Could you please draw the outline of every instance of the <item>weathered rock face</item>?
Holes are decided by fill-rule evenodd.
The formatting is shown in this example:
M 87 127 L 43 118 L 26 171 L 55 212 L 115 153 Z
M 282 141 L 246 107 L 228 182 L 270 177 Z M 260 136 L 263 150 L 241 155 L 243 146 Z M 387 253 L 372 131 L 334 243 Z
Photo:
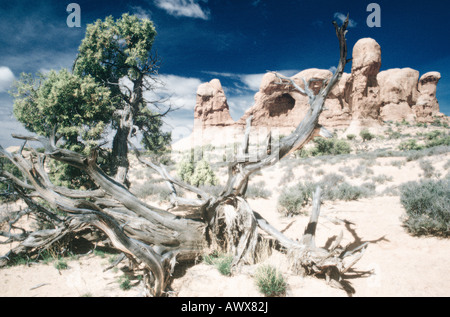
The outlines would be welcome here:
M 369 119 L 377 120 L 380 106 L 378 101 L 379 93 L 377 78 L 381 65 L 381 49 L 378 43 L 374 40 L 370 38 L 363 38 L 356 43 L 353 49 L 353 55 L 351 75 L 349 82 L 350 88 L 348 92 L 351 94 L 347 97 L 352 114 L 352 120 Z
M 436 98 L 437 83 L 438 83 L 441 77 L 440 73 L 436 72 L 429 72 L 421 76 L 419 81 L 418 92 L 418 96 L 416 104 L 412 107 L 417 117 L 419 122 L 429 122 L 433 121 L 433 116 L 438 116 L 442 118 L 443 114 L 439 113 L 439 104 Z
M 214 126 L 226 126 L 233 125 L 234 122 L 230 115 L 226 97 L 219 79 L 214 79 L 209 82 L 202 84 L 198 87 L 196 105 L 194 112 L 194 126 L 196 129 Z
M 263 77 L 259 92 L 255 96 L 255 103 L 236 124 L 244 125 L 246 120 L 249 116 L 253 116 L 252 123 L 255 126 L 273 127 L 282 128 L 291 128 L 297 126 L 308 110 L 309 108 L 308 97 L 296 90 L 290 84 L 281 84 L 279 79 L 272 73 L 268 73 Z M 330 127 L 342 127 L 348 125 L 350 118 L 350 110 L 345 99 L 345 92 L 347 88 L 347 83 L 350 75 L 344 73 L 340 81 L 331 92 L 325 104 L 326 108 L 323 112 L 320 118 L 320 123 Z M 328 70 L 318 69 L 306 69 L 291 77 L 294 82 L 303 89 L 305 84 L 303 79 L 307 82 L 311 80 L 309 88 L 317 94 L 325 81 L 332 77 L 332 72 Z
M 443 116 L 439 111 L 439 106 L 436 96 L 436 87 L 441 75 L 437 71 L 424 74 L 419 81 L 419 72 L 411 68 L 391 69 L 380 72 L 381 62 L 381 49 L 379 44 L 371 38 L 363 38 L 356 43 L 353 49 L 351 74 L 344 73 L 339 82 L 330 93 L 325 103 L 325 108 L 319 119 L 319 123 L 328 128 L 360 127 L 378 125 L 385 121 L 403 121 L 433 122 L 435 116 Z M 284 84 L 272 73 L 267 73 L 262 80 L 260 88 L 255 97 L 255 104 L 248 109 L 241 119 L 235 122 L 231 118 L 225 95 L 219 80 L 215 79 L 208 83 L 200 85 L 197 92 L 197 102 L 195 110 L 195 129 L 211 127 L 226 127 L 243 128 L 248 117 L 253 115 L 252 126 L 270 128 L 274 127 L 287 129 L 296 127 L 309 109 L 308 97 L 293 88 L 292 85 Z M 298 85 L 304 89 L 305 83 L 312 79 L 309 88 L 317 94 L 324 81 L 332 77 L 332 71 L 314 68 L 304 70 L 290 78 Z
M 412 108 L 412 106 L 416 104 L 418 93 L 417 87 L 419 76 L 419 72 L 410 68 L 405 68 L 401 69 L 392 69 L 380 72 L 377 76 L 377 78 L 380 89 L 379 103 L 381 108 L 380 112 L 380 116 L 383 121 L 403 121 L 401 120 L 411 121 L 415 121 L 415 114 Z

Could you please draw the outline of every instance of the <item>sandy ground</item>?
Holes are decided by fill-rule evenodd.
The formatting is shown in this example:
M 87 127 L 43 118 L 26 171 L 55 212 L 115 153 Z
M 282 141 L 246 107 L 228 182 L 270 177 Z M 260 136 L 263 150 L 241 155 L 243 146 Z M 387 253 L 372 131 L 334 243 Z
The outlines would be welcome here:
M 395 188 L 405 182 L 424 178 L 418 160 L 407 162 L 405 157 L 382 157 L 369 160 L 355 157 L 337 162 L 317 160 L 306 166 L 299 165 L 293 160 L 281 163 L 264 171 L 251 180 L 256 183 L 262 182 L 271 195 L 265 199 L 249 199 L 250 205 L 276 227 L 292 238 L 300 238 L 309 219 L 308 214 L 288 218 L 277 212 L 277 198 L 282 189 L 308 176 L 319 180 L 324 174 L 337 173 L 345 176 L 346 181 L 352 184 L 359 184 L 372 180 L 374 176 L 385 175 L 388 181 L 376 184 L 377 195 L 355 201 L 327 201 L 322 205 L 316 240 L 317 246 L 324 246 L 342 231 L 344 235 L 342 245 L 357 246 L 368 241 L 368 247 L 363 257 L 345 277 L 354 292 L 351 296 L 368 297 L 384 296 L 393 297 L 445 297 L 450 295 L 450 239 L 411 236 L 402 225 L 401 219 L 405 212 Z M 133 280 L 131 290 L 121 290 L 120 282 L 127 269 L 125 261 L 115 269 L 104 271 L 109 265 L 109 260 L 92 253 L 75 259 L 67 259 L 69 269 L 59 270 L 52 264 L 37 263 L 4 268 L 0 269 L 0 296 L 20 296 L 24 297 L 39 296 L 75 297 L 82 296 L 143 296 L 143 288 L 139 280 Z M 171 296 L 196 297 L 208 296 L 219 297 L 232 297 L 263 296 L 256 287 L 254 277 L 256 266 L 245 266 L 229 277 L 221 275 L 215 267 L 201 262 L 191 266 L 178 269 L 172 284 Z M 276 266 L 282 273 L 287 283 L 286 296 L 298 297 L 309 296 L 322 296 L 345 297 L 350 295 L 344 291 L 331 287 L 323 280 L 311 277 L 294 276 L 288 271 L 285 256 L 275 253 L 264 261 Z M 435 177 L 444 177 L 449 171 L 450 152 L 425 158 L 435 167 Z M 357 176 L 344 175 L 345 167 L 355 168 L 363 164 L 368 168 Z M 141 167 L 135 164 L 131 175 L 138 175 Z M 9 246 L 0 244 L 0 253 L 4 254 Z M 142 180 L 135 179 L 133 184 L 139 184 Z M 392 195 L 382 194 L 387 189 Z

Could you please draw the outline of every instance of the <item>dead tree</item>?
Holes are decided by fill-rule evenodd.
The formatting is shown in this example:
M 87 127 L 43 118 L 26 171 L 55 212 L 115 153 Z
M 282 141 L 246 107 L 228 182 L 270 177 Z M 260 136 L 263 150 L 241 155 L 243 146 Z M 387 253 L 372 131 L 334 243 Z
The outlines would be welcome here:
M 19 241 L 19 245 L 0 259 L 0 267 L 21 252 L 40 252 L 57 242 L 79 235 L 88 228 L 97 228 L 107 236 L 114 247 L 124 253 L 144 270 L 145 280 L 149 294 L 163 296 L 175 263 L 195 259 L 209 249 L 219 249 L 233 254 L 233 266 L 254 261 L 263 232 L 274 241 L 273 245 L 287 253 L 292 262 L 292 268 L 296 273 L 311 274 L 323 274 L 329 282 L 339 286 L 343 274 L 362 256 L 365 246 L 352 250 L 341 248 L 339 237 L 329 249 L 317 248 L 314 239 L 320 208 L 320 187 L 315 193 L 311 218 L 302 238 L 298 240 L 290 239 L 268 223 L 260 214 L 253 210 L 244 198 L 250 176 L 261 169 L 275 164 L 290 153 L 301 148 L 314 136 L 319 134 L 327 136 L 327 132 L 317 124 L 328 94 L 341 77 L 347 62 L 347 46 L 345 36 L 348 23 L 348 17 L 341 27 L 334 23 L 339 42 L 340 56 L 337 70 L 329 80 L 323 81 L 320 91 L 315 94 L 306 81 L 303 88 L 290 79 L 277 74 L 281 84 L 289 85 L 309 97 L 310 109 L 304 118 L 294 131 L 274 146 L 269 133 L 267 147 L 258 153 L 256 160 L 249 160 L 249 137 L 252 118 L 248 120 L 241 153 L 228 165 L 228 180 L 222 192 L 216 196 L 178 180 L 170 175 L 163 165 L 157 165 L 140 157 L 139 152 L 135 151 L 140 162 L 157 171 L 163 178 L 171 190 L 171 208 L 164 210 L 142 202 L 123 185 L 104 173 L 97 165 L 97 152 L 93 151 L 87 156 L 57 147 L 54 133 L 50 138 L 13 135 L 17 139 L 40 142 L 45 149 L 45 153 L 38 153 L 31 148 L 26 156 L 22 149 L 14 155 L 0 147 L 0 153 L 11 161 L 26 176 L 26 182 L 3 170 L 2 175 L 11 180 L 15 189 L 28 205 L 29 211 L 53 224 L 53 229 L 15 234 L 0 232 L 11 241 Z M 66 163 L 83 171 L 98 185 L 99 189 L 89 191 L 73 190 L 53 185 L 45 169 L 45 159 L 51 159 Z M 178 187 L 198 195 L 196 199 L 188 199 L 177 196 Z M 175 216 L 171 211 L 175 208 L 188 212 L 186 217 Z M 65 216 L 58 215 L 54 210 L 65 211 Z M 51 207 L 41 205 L 42 200 Z

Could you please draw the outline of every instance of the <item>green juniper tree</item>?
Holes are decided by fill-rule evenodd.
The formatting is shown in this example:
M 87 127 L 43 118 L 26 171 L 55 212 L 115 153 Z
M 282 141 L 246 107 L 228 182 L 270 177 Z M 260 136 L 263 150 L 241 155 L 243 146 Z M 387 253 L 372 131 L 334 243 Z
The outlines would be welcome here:
M 104 151 L 103 160 L 103 167 L 119 181 L 126 184 L 128 169 L 128 140 L 140 132 L 141 142 L 146 149 L 155 152 L 165 149 L 171 140 L 171 134 L 161 130 L 163 124 L 162 117 L 169 111 L 170 107 L 162 114 L 149 108 L 149 102 L 144 97 L 145 93 L 153 88 L 158 70 L 159 61 L 152 53 L 152 47 L 156 33 L 153 23 L 147 19 L 141 19 L 124 13 L 121 18 L 114 20 L 111 16 L 87 26 L 85 37 L 82 42 L 71 73 L 64 69 L 58 72 L 52 71 L 46 75 L 39 74 L 35 77 L 29 74 L 23 74 L 12 93 L 15 98 L 14 107 L 14 115 L 30 131 L 48 137 L 54 128 L 65 141 L 64 146 L 72 151 L 85 152 L 99 145 L 99 141 L 105 139 L 107 130 L 114 132 L 112 152 Z M 65 164 L 53 169 L 56 180 L 62 185 L 79 188 L 86 180 L 74 169 Z M 151 103 L 159 108 L 159 101 Z
M 74 151 L 87 153 L 94 147 L 98 146 L 99 141 L 104 137 L 106 128 L 111 118 L 113 111 L 111 93 L 107 88 L 100 86 L 91 76 L 81 77 L 72 74 L 65 69 L 58 72 L 52 71 L 46 75 L 39 74 L 36 78 L 28 74 L 22 74 L 20 79 L 15 84 L 12 94 L 15 98 L 13 109 L 15 117 L 30 131 L 44 136 L 49 137 L 55 127 L 58 134 L 64 141 L 64 147 Z M 55 163 L 52 169 L 53 181 L 59 185 L 64 185 L 72 188 L 79 187 L 88 181 L 79 170 L 62 163 Z
M 170 133 L 165 133 L 161 131 L 162 122 L 161 118 L 168 110 L 163 114 L 156 113 L 148 107 L 149 102 L 145 98 L 145 92 L 151 91 L 155 81 L 159 66 L 159 59 L 151 52 L 156 33 L 152 21 L 127 14 L 123 14 L 121 18 L 115 20 L 110 16 L 103 21 L 99 20 L 92 24 L 87 26 L 86 35 L 79 48 L 79 52 L 73 67 L 74 74 L 82 77 L 91 76 L 101 85 L 108 88 L 115 101 L 114 106 L 115 110 L 111 125 L 115 131 L 112 153 L 112 168 L 117 180 L 125 183 L 129 164 L 127 159 L 129 138 L 135 135 L 138 129 L 142 134 L 142 142 L 147 150 L 158 150 L 167 145 L 171 138 Z M 158 106 L 157 101 L 152 104 Z

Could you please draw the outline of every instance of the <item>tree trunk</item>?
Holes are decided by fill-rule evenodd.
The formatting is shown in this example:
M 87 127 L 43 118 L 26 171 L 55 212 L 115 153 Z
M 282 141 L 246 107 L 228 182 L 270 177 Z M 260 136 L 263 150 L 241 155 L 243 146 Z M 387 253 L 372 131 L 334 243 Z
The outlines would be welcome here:
M 113 140 L 112 150 L 111 169 L 111 174 L 115 175 L 115 179 L 119 182 L 126 185 L 128 187 L 129 185 L 127 177 L 129 168 L 128 153 L 128 139 L 130 128 L 120 125 L 117 130 Z

